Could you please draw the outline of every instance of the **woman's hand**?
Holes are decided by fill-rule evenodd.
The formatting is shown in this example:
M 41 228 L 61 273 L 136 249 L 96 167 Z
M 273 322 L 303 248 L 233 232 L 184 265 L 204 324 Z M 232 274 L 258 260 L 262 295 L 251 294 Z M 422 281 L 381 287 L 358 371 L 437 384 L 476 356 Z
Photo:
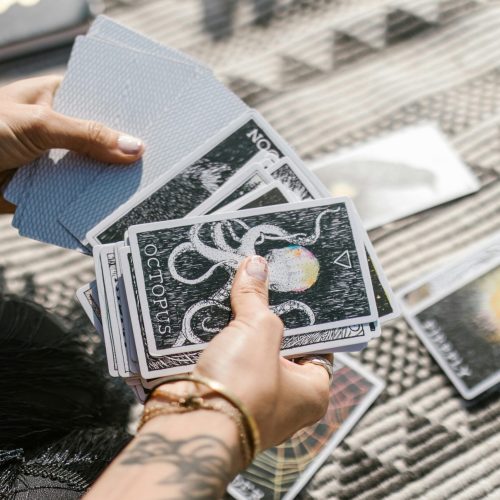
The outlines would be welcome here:
M 254 256 L 245 259 L 235 277 L 231 298 L 234 320 L 210 342 L 198 361 L 194 373 L 219 382 L 242 401 L 256 420 L 260 431 L 262 448 L 267 448 L 280 443 L 304 426 L 314 423 L 324 415 L 329 401 L 329 375 L 323 367 L 313 364 L 298 365 L 282 358 L 279 351 L 283 332 L 283 324 L 268 308 L 267 262 L 262 258 Z M 101 499 L 206 498 L 221 498 L 228 484 L 245 466 L 238 429 L 232 419 L 220 412 L 199 409 L 188 413 L 159 415 L 147 421 L 129 445 L 105 472 L 89 492 L 87 499 Z M 165 389 L 180 396 L 199 392 L 199 388 L 191 381 L 166 383 Z M 146 405 L 146 409 L 155 403 L 153 398 Z M 214 394 L 215 401 L 224 402 Z M 212 397 L 203 396 L 210 403 Z
M 56 148 L 69 149 L 106 163 L 132 163 L 139 159 L 144 149 L 143 143 L 138 139 L 110 129 L 97 122 L 77 119 L 57 113 L 52 108 L 52 103 L 55 93 L 61 82 L 62 78 L 58 76 L 47 76 L 22 80 L 0 88 L 0 192 L 17 168 L 36 159 L 49 149 Z
M 281 357 L 279 352 L 283 333 L 283 325 L 280 319 L 268 309 L 268 267 L 264 257 L 254 256 L 246 259 L 240 267 L 235 277 L 231 297 L 232 310 L 235 316 L 228 326 L 213 339 L 199 359 L 195 372 L 222 383 L 244 403 L 255 418 L 260 430 L 263 449 L 280 443 L 302 428 L 319 420 L 325 414 L 329 400 L 329 377 L 327 371 L 320 366 L 308 363 L 299 365 Z

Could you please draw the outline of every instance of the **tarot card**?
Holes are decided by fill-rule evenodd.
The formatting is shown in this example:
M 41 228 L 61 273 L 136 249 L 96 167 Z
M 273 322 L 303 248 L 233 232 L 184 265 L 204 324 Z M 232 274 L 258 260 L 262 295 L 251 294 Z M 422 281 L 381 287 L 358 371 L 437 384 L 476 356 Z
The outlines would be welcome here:
M 76 293 L 76 296 L 81 305 L 92 324 L 101 337 L 103 336 L 103 330 L 102 319 L 96 280 L 79 288 Z
M 376 319 L 376 307 L 359 225 L 352 225 L 353 206 L 349 199 L 327 199 L 254 209 L 239 212 L 133 226 L 128 230 L 150 353 L 157 355 L 200 350 L 228 322 L 230 315 L 228 297 L 234 271 L 245 255 L 264 254 L 270 265 L 270 309 L 283 316 L 286 336 L 366 323 Z M 199 321 L 200 311 L 211 316 L 210 325 Z
M 101 253 L 101 267 L 104 284 L 104 290 L 106 295 L 107 313 L 109 320 L 110 330 L 110 335 L 114 344 L 117 361 L 118 372 L 121 377 L 129 377 L 135 375 L 130 369 L 126 348 L 124 342 L 121 312 L 117 299 L 118 279 L 116 268 L 116 261 L 114 249 L 114 245 L 110 245 L 109 247 L 105 247 Z
M 279 162 L 267 169 L 272 178 L 279 181 L 300 200 L 316 199 L 329 196 L 322 196 L 312 179 L 312 176 L 308 170 L 303 167 L 300 168 L 287 158 L 284 158 Z
M 251 160 L 226 182 L 205 201 L 193 209 L 188 216 L 205 215 L 216 212 L 239 199 L 245 195 L 252 192 L 256 189 L 264 187 L 273 182 L 273 177 L 269 174 L 265 168 L 266 164 L 275 162 L 275 158 L 264 151 L 260 151 Z
M 119 306 L 120 313 L 120 318 L 122 322 L 121 326 L 124 337 L 124 345 L 123 347 L 126 351 L 131 372 L 135 374 L 139 373 L 139 366 L 137 353 L 134 340 L 132 326 L 128 304 L 123 276 L 122 263 L 119 255 L 119 251 L 124 245 L 123 241 L 115 244 L 115 253 L 117 280 L 117 285 L 115 301 Z
M 58 111 L 73 116 L 102 121 L 119 130 L 126 130 L 132 135 L 141 136 L 147 143 L 149 138 L 145 132 L 177 102 L 179 96 L 199 75 L 193 66 L 138 52 L 101 40 L 81 37 L 75 42 L 68 71 L 56 97 L 54 105 Z M 32 176 L 31 188 L 22 206 L 21 222 L 18 227 L 22 235 L 74 249 L 74 236 L 58 222 L 58 216 L 75 197 L 87 186 L 91 184 L 96 176 L 106 166 L 88 158 L 62 150 L 53 150 L 40 160 Z M 117 86 L 117 82 L 128 82 L 124 87 Z
M 320 159 L 310 165 L 312 170 L 328 188 L 330 196 L 349 196 L 353 198 L 366 228 L 371 229 L 479 190 L 479 183 L 472 171 L 464 164 L 440 130 L 433 124 L 424 124 L 410 127 L 351 150 L 334 154 Z
M 472 399 L 500 382 L 500 253 L 490 259 L 486 266 L 481 254 L 470 254 L 467 258 L 456 262 L 429 275 L 426 282 L 421 281 L 404 289 L 400 292 L 405 318 L 462 396 L 466 399 Z M 465 276 L 458 273 L 460 269 L 474 269 L 474 272 L 467 272 Z M 443 283 L 447 283 L 446 289 L 439 286 Z M 482 265 L 477 265 L 479 259 Z
M 334 370 L 334 380 L 330 392 L 330 403 L 325 417 L 316 424 L 300 431 L 284 443 L 261 453 L 244 472 L 237 476 L 228 488 L 228 492 L 236 499 L 247 500 L 253 499 L 290 500 L 296 496 L 366 412 L 384 389 L 384 382 L 346 355 L 339 354 L 335 357 Z
M 379 261 L 377 255 L 367 234 L 364 232 L 364 242 L 373 291 L 375 295 L 375 301 L 379 318 L 377 323 L 384 323 L 399 317 L 401 313 L 398 301 L 390 285 Z M 382 333 L 378 324 L 373 336 L 378 337 Z
M 124 245 L 118 243 L 101 254 L 102 266 L 102 271 L 104 279 L 104 286 L 106 293 L 106 298 L 108 305 L 108 312 L 110 319 L 112 336 L 115 344 L 118 357 L 118 372 L 121 377 L 131 377 L 138 374 L 139 368 L 137 364 L 129 354 L 130 350 L 129 344 L 125 328 L 127 322 L 128 308 L 125 304 L 126 302 L 121 294 L 120 282 L 122 277 L 121 267 L 116 256 L 117 248 Z
M 250 193 L 263 183 L 268 185 L 273 178 L 277 179 L 300 200 L 328 198 L 328 194 L 324 186 L 320 188 L 314 180 L 314 176 L 304 167 L 294 165 L 289 158 L 284 157 L 275 163 L 265 162 L 261 164 L 250 165 L 244 168 L 222 187 L 211 196 L 206 202 L 189 214 L 190 216 L 207 214 L 217 211 L 228 211 L 229 207 L 223 208 L 229 200 L 240 199 L 242 186 L 246 187 L 245 193 Z M 371 281 L 375 295 L 376 303 L 380 322 L 386 322 L 400 316 L 398 303 L 378 259 L 367 233 L 363 232 L 363 236 L 366 250 Z M 241 203 L 234 201 L 229 209 L 238 210 L 243 208 Z M 248 181 L 257 178 L 262 179 L 261 183 L 253 184 Z M 380 328 L 377 328 L 372 336 L 380 336 Z M 265 205 L 264 200 L 261 200 L 261 206 Z M 233 193 L 238 193 L 235 197 Z
M 166 355 L 158 357 L 151 355 L 148 349 L 147 340 L 133 265 L 130 248 L 126 247 L 119 249 L 119 253 L 126 294 L 137 352 L 141 376 L 145 379 L 142 382 L 143 386 L 148 387 L 147 380 L 188 372 L 192 370 L 201 352 L 190 352 L 179 354 Z M 320 349 L 327 349 L 331 352 L 339 348 L 339 343 L 348 343 L 352 345 L 359 342 L 363 343 L 370 339 L 371 333 L 370 327 L 366 325 L 354 325 L 354 326 L 287 337 L 282 339 L 281 351 L 284 356 L 288 356 L 316 352 Z
M 156 42 L 140 33 L 133 30 L 104 15 L 100 15 L 95 19 L 87 33 L 87 36 L 114 42 L 120 45 L 153 55 L 169 58 L 183 63 L 192 65 L 199 69 L 210 71 L 203 63 L 182 52 L 175 49 Z
M 217 212 L 220 213 L 262 207 L 278 205 L 293 202 L 299 201 L 294 198 L 293 194 L 283 187 L 281 183 L 277 182 L 273 182 L 248 193 L 240 198 L 231 203 L 220 208 Z
M 143 158 L 134 166 L 124 169 L 120 166 L 108 166 L 83 193 L 59 215 L 58 220 L 82 242 L 89 231 L 139 192 L 148 188 L 150 184 L 165 176 L 177 164 L 189 154 L 201 147 L 204 143 L 229 125 L 236 119 L 248 111 L 248 107 L 235 95 L 214 78 L 203 75 L 198 78 L 183 92 L 173 108 L 155 121 L 152 126 L 139 135 L 145 140 L 147 147 Z M 123 240 L 123 230 L 121 235 L 116 241 Z
M 108 370 L 111 376 L 115 377 L 119 377 L 118 366 L 118 356 L 112 334 L 112 329 L 110 317 L 108 311 L 108 307 L 102 270 L 102 266 L 101 255 L 105 250 L 104 246 L 94 247 L 93 253 L 96 275 L 96 281 L 101 313 L 103 331 L 103 335 L 108 366 Z
M 147 348 L 147 342 L 142 313 L 141 306 L 138 296 L 134 269 L 129 247 L 123 247 L 118 249 L 118 253 L 122 270 L 127 302 L 139 365 L 139 369 L 141 374 L 144 379 L 150 379 L 192 371 L 200 354 L 199 352 L 195 352 L 158 357 L 153 357 L 149 352 Z
M 300 160 L 283 139 L 254 110 L 241 117 L 195 152 L 147 188 L 140 192 L 90 231 L 87 235 L 87 241 L 92 245 L 123 240 L 123 234 L 130 225 L 182 218 L 190 213 L 228 180 L 245 166 L 261 151 L 266 151 L 277 159 L 286 156 L 299 165 Z

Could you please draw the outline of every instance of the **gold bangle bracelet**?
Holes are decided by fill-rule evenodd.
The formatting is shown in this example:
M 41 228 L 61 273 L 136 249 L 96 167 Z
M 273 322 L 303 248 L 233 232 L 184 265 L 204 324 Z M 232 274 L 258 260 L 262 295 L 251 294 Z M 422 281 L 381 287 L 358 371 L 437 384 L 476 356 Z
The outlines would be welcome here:
M 260 451 L 260 433 L 255 419 L 241 400 L 225 388 L 223 384 L 209 378 L 199 375 L 181 374 L 162 379 L 161 384 L 153 389 L 148 399 L 154 398 L 155 391 L 164 385 L 172 382 L 183 381 L 188 381 L 196 384 L 200 384 L 205 386 L 215 393 L 219 394 L 222 398 L 229 402 L 233 407 L 237 409 L 241 416 L 243 425 L 248 435 L 251 446 L 251 455 L 252 460 Z
M 162 401 L 159 405 L 151 407 L 145 409 L 138 426 L 138 431 L 149 421 L 158 416 L 163 416 L 187 413 L 201 409 L 205 410 L 218 412 L 225 415 L 234 422 L 238 430 L 243 457 L 245 466 L 247 466 L 253 461 L 252 447 L 249 442 L 248 438 L 248 434 L 242 422 L 241 415 L 237 409 L 231 405 L 228 406 L 232 409 L 232 412 L 220 405 L 207 403 L 203 401 L 198 400 L 196 406 L 184 406 L 183 401 L 175 402 L 166 402 Z

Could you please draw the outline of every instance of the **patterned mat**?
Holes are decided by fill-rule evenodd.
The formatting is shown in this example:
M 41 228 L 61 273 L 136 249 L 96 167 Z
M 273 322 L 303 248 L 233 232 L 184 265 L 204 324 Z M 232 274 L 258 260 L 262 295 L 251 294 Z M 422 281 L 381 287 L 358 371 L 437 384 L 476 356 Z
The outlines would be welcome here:
M 492 1 L 448 0 L 249 0 L 237 2 L 230 0 L 161 0 L 136 2 L 108 2 L 108 14 L 149 35 L 188 52 L 209 64 L 226 84 L 265 115 L 306 160 L 383 135 L 409 124 L 436 121 L 482 182 L 480 192 L 375 230 L 370 235 L 393 286 L 398 287 L 447 261 L 452 255 L 500 228 L 500 3 Z M 500 498 L 500 399 L 497 391 L 472 404 L 464 403 L 404 321 L 400 320 L 386 326 L 380 339 L 374 341 L 358 358 L 387 382 L 387 389 L 356 428 L 333 454 L 302 494 L 303 498 L 384 499 Z M 19 238 L 9 226 L 8 217 L 0 220 L 0 247 L 1 283 L 14 291 L 29 295 L 64 315 L 72 311 L 73 290 L 93 277 L 91 259 Z M 27 58 L 22 64 L 4 63 L 0 72 L 4 81 L 23 75 L 62 69 L 68 50 L 61 49 L 41 58 Z

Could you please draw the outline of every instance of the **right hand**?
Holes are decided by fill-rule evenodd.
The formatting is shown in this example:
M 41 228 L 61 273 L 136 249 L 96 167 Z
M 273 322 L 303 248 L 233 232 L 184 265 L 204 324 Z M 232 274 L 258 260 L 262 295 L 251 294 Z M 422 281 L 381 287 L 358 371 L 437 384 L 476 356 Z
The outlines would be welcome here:
M 304 427 L 314 423 L 324 416 L 329 402 L 329 375 L 323 367 L 312 364 L 299 365 L 280 356 L 280 347 L 283 334 L 283 322 L 268 308 L 268 265 L 263 257 L 253 256 L 245 259 L 238 270 L 234 280 L 231 296 L 232 309 L 235 316 L 228 326 L 213 339 L 200 357 L 194 372 L 222 383 L 244 403 L 256 420 L 260 430 L 263 449 L 279 444 Z

